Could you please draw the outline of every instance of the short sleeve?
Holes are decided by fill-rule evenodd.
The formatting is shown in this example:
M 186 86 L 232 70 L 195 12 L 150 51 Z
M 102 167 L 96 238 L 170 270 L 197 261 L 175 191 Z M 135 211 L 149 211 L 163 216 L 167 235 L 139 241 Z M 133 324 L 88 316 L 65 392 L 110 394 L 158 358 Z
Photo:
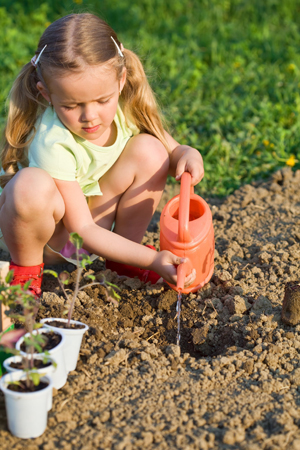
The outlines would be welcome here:
M 29 147 L 28 152 L 29 167 L 34 167 L 43 169 L 53 177 L 62 180 L 71 181 L 75 181 L 78 168 L 81 162 L 80 152 L 78 146 L 71 133 L 63 126 L 53 114 L 49 117 L 50 113 L 47 111 L 42 120 L 35 136 Z
M 75 181 L 77 169 L 76 159 L 73 153 L 66 147 L 59 143 L 54 143 L 50 146 L 44 146 L 36 145 L 30 146 L 28 155 L 29 159 L 29 167 L 35 167 L 43 169 L 53 177 L 62 180 L 71 181 Z

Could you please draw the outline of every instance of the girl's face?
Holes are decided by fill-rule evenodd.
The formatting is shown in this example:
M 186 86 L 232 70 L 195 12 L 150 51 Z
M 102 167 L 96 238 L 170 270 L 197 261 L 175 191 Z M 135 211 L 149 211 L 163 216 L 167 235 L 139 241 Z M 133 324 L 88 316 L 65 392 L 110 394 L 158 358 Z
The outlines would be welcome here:
M 60 120 L 66 128 L 76 135 L 82 138 L 100 146 L 111 145 L 115 138 L 115 130 L 113 126 L 113 120 L 116 113 L 120 91 L 124 86 L 126 78 L 126 72 L 124 68 L 121 80 L 117 80 L 116 73 L 114 69 L 108 66 L 87 66 L 82 73 L 73 73 L 57 78 L 53 77 L 48 84 L 49 92 L 41 82 L 37 82 L 37 87 L 46 100 L 51 102 Z

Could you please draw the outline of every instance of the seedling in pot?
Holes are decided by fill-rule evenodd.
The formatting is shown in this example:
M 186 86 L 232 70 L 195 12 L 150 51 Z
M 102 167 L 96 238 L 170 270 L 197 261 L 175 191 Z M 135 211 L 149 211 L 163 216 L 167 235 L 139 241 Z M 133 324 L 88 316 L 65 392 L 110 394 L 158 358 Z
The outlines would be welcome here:
M 70 233 L 70 240 L 75 249 L 75 256 L 77 263 L 77 270 L 75 284 L 72 296 L 68 296 L 66 285 L 69 284 L 69 272 L 63 272 L 58 275 L 57 272 L 48 270 L 44 272 L 51 274 L 58 279 L 59 284 L 67 300 L 67 309 L 63 312 L 68 315 L 68 319 L 56 318 L 45 318 L 41 320 L 45 327 L 54 330 L 60 330 L 65 337 L 64 354 L 65 367 L 68 373 L 76 369 L 79 354 L 82 341 L 83 335 L 88 329 L 88 325 L 78 321 L 72 320 L 72 316 L 74 309 L 75 301 L 80 290 L 96 285 L 103 285 L 108 299 L 117 304 L 117 299 L 121 299 L 116 291 L 118 287 L 108 282 L 104 277 L 100 281 L 96 281 L 95 275 L 88 274 L 84 277 L 88 279 L 92 282 L 79 287 L 83 272 L 87 265 L 92 263 L 90 257 L 84 253 L 80 252 L 83 244 L 83 239 L 76 233 Z
M 104 275 L 101 275 L 102 279 L 101 281 L 96 281 L 96 277 L 92 274 L 88 274 L 83 277 L 93 281 L 80 287 L 79 286 L 82 277 L 82 273 L 86 266 L 92 264 L 92 262 L 89 255 L 78 252 L 82 249 L 83 243 L 83 239 L 76 233 L 70 233 L 70 241 L 74 246 L 76 251 L 75 255 L 77 263 L 77 270 L 74 290 L 71 299 L 68 295 L 65 286 L 69 284 L 69 273 L 65 271 L 59 274 L 52 270 L 45 270 L 44 273 L 49 273 L 59 280 L 58 282 L 67 300 L 67 308 L 64 312 L 64 314 L 68 314 L 68 318 L 66 328 L 70 328 L 72 316 L 76 299 L 79 291 L 91 286 L 100 285 L 104 286 L 107 300 L 111 302 L 117 306 L 121 296 L 115 291 L 121 289 L 117 286 L 107 281 Z
M 13 435 L 25 439 L 38 437 L 44 432 L 47 425 L 47 415 L 52 406 L 52 390 L 53 382 L 51 376 L 45 376 L 37 371 L 34 366 L 34 354 L 42 350 L 44 339 L 39 333 L 39 329 L 43 324 L 37 324 L 35 320 L 39 307 L 39 301 L 28 289 L 31 282 L 27 282 L 23 287 L 19 285 L 10 286 L 0 282 L 0 301 L 9 308 L 7 312 L 9 315 L 25 325 L 27 329 L 16 329 L 7 332 L 0 336 L 0 343 L 11 349 L 10 353 L 21 354 L 24 370 L 19 370 L 5 374 L 0 380 L 0 388 L 4 395 L 8 428 Z M 23 338 L 25 342 L 25 353 L 15 350 L 14 345 L 17 340 L 17 348 Z M 11 281 L 13 276 L 13 272 L 9 272 L 5 280 L 8 285 Z
M 35 319 L 40 305 L 38 299 L 29 291 L 30 281 L 24 284 L 24 286 L 18 285 L 9 286 L 9 284 L 12 280 L 14 271 L 10 271 L 7 276 L 4 283 L 0 283 L 0 302 L 9 308 L 6 313 L 10 318 L 15 319 L 19 322 L 24 324 L 25 328 L 12 330 L 0 335 L 0 344 L 10 351 L 8 353 L 21 354 L 21 353 L 14 348 L 14 344 L 24 335 L 25 354 L 22 354 L 22 362 L 23 370 L 26 374 L 25 382 L 21 381 L 15 382 L 15 388 L 11 387 L 12 390 L 35 391 L 40 384 L 40 375 L 37 371 L 34 365 L 34 354 L 43 352 L 42 347 L 45 341 L 45 337 L 33 331 L 43 326 L 42 324 L 36 323 Z M 46 363 L 50 359 L 44 355 L 43 362 Z

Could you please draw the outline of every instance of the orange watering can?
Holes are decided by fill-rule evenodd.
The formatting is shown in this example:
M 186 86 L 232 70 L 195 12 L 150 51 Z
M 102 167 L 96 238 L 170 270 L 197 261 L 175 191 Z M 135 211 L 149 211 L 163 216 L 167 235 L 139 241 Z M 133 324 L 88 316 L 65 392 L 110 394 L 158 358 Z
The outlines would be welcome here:
M 178 256 L 187 258 L 187 261 L 181 264 L 177 268 L 177 285 L 169 285 L 176 291 L 185 293 L 194 292 L 203 287 L 210 279 L 213 273 L 214 267 L 214 234 L 212 220 L 212 215 L 208 205 L 200 196 L 194 194 L 194 190 L 191 184 L 191 173 L 185 172 L 181 178 L 180 194 L 171 199 L 165 206 L 161 214 L 160 223 L 160 249 L 169 251 Z M 188 288 L 184 288 L 184 281 L 186 276 L 190 274 L 194 267 L 196 270 L 196 279 Z

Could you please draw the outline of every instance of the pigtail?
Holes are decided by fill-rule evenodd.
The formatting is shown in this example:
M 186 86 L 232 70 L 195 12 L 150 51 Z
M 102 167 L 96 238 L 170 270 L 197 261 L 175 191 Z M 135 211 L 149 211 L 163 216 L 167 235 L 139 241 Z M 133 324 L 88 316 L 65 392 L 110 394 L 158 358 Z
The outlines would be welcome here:
M 27 148 L 34 136 L 34 125 L 41 110 L 45 110 L 45 106 L 38 98 L 40 94 L 36 86 L 38 79 L 36 69 L 29 63 L 24 66 L 13 84 L 9 97 L 9 106 L 8 117 L 4 133 L 4 145 L 1 154 L 1 165 L 6 174 L 0 175 L 0 186 L 4 187 L 8 182 L 16 173 L 19 169 L 19 165 L 26 165 L 27 159 Z
M 141 62 L 135 53 L 125 48 L 123 51 L 125 57 L 127 73 L 126 82 L 122 91 L 121 97 L 122 103 L 122 107 L 125 117 L 129 117 L 139 129 L 142 132 L 150 134 L 158 138 L 166 148 L 168 152 L 171 152 L 165 136 L 163 122 L 161 113 L 153 92 L 149 84 Z

